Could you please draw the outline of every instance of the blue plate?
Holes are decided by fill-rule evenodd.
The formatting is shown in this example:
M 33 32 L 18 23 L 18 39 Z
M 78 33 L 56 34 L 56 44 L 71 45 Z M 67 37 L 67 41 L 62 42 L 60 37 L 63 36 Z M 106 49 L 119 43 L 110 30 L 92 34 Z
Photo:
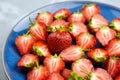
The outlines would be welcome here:
M 120 19 L 120 9 L 116 8 L 112 6 L 101 3 L 91 2 L 86 2 L 74 1 L 72 2 L 65 2 L 53 4 L 40 8 L 32 12 L 23 18 L 15 25 L 6 41 L 6 42 L 3 53 L 3 63 L 6 74 L 8 78 L 8 79 L 13 80 L 26 80 L 26 75 L 21 72 L 21 71 L 16 65 L 18 61 L 21 57 L 18 52 L 15 46 L 15 38 L 20 35 L 24 33 L 26 33 L 27 30 L 30 25 L 29 18 L 30 17 L 33 21 L 36 16 L 38 12 L 40 12 L 49 11 L 53 13 L 58 10 L 62 8 L 66 8 L 70 9 L 71 12 L 76 11 L 77 11 L 82 8 L 82 7 L 84 4 L 93 3 L 97 4 L 100 8 L 101 9 L 101 13 L 110 23 L 115 17 L 119 17 Z

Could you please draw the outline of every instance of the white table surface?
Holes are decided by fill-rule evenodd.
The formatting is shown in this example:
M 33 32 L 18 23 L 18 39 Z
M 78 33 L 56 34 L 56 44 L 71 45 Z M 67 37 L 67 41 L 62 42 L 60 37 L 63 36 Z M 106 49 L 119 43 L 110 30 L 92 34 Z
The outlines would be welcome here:
M 6 39 L 14 25 L 24 16 L 30 12 L 36 9 L 46 5 L 58 2 L 69 1 L 76 1 L 74 0 L 0 0 L 0 80 L 7 80 L 7 78 L 4 72 L 3 66 L 2 63 L 2 56 L 3 52 L 2 54 L 3 46 L 4 44 Z M 76 0 L 79 1 L 93 1 L 100 2 L 112 5 L 120 8 L 120 0 Z

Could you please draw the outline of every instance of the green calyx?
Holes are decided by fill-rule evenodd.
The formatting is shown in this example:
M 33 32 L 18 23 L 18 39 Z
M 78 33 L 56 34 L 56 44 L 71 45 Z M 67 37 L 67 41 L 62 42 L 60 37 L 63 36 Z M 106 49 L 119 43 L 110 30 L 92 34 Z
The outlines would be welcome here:
M 88 24 L 91 30 L 92 28 L 92 20 L 90 20 L 90 22 Z
M 32 62 L 27 64 L 26 63 L 25 67 L 30 68 L 36 63 Z
M 73 30 L 74 23 L 70 24 L 70 25 L 67 31 L 70 32 Z
M 120 60 L 120 58 L 116 56 L 112 56 L 111 58 L 110 56 L 110 60 Z
M 35 21 L 34 23 L 30 17 L 29 20 L 32 26 L 35 25 Z
M 106 26 L 103 26 L 98 29 L 103 30 L 108 30 L 110 28 Z
M 116 26 L 115 26 L 114 22 L 113 22 L 109 25 L 112 29 L 117 30 Z
M 97 4 L 85 4 L 81 7 L 84 8 L 85 6 L 90 7 L 95 5 Z
M 43 53 L 39 50 L 40 49 L 35 46 L 33 46 L 33 51 L 35 51 L 38 56 L 42 57 L 43 55 Z
M 56 19 L 63 19 L 67 18 L 67 16 L 59 15 L 53 17 Z
M 79 48 L 79 49 L 83 56 L 85 56 L 84 51 L 82 47 Z
M 59 58 L 60 57 L 56 54 L 55 54 L 51 57 L 55 58 Z
M 93 58 L 96 62 L 103 62 L 108 58 L 104 57 L 97 57 Z
M 119 40 L 120 38 L 120 32 L 118 32 L 116 36 Z
M 78 12 L 73 12 L 73 14 L 83 14 L 81 12 L 77 11 Z
M 43 15 L 47 13 L 48 12 L 40 12 L 37 14 L 42 15 Z

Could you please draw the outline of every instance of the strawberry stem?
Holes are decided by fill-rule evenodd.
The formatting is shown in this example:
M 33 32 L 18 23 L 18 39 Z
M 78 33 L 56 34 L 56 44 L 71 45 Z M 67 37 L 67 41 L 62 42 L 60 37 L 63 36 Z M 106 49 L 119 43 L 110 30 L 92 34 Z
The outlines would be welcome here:
M 32 25 L 34 25 L 34 23 L 30 17 L 29 16 L 29 20 Z

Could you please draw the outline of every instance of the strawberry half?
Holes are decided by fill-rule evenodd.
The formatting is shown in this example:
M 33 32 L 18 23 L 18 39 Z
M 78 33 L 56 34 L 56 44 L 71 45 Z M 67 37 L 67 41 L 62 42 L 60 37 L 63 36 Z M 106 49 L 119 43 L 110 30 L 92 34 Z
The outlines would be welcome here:
M 20 53 L 20 55 L 24 55 L 28 53 L 30 53 L 31 50 L 33 45 L 35 42 L 35 41 L 31 35 L 29 34 L 24 34 L 20 36 L 18 36 L 15 40 L 15 44 Z
M 87 32 L 83 32 L 79 34 L 76 38 L 76 44 L 82 47 L 84 50 L 87 49 L 93 48 L 96 44 L 96 38 L 91 34 Z
M 87 21 L 88 22 L 89 22 L 93 15 L 94 16 L 96 14 L 100 14 L 100 8 L 95 4 L 85 4 L 82 8 L 82 12 L 85 17 Z
M 80 46 L 76 45 L 71 45 L 73 46 L 68 47 L 65 49 L 59 54 L 62 59 L 66 62 L 72 62 L 84 56 L 84 52 L 82 48 Z
M 41 22 L 42 22 L 47 25 L 50 25 L 52 23 L 53 19 L 53 14 L 49 12 L 40 12 L 42 13 L 38 13 L 38 15 L 36 17 L 36 21 Z
M 55 72 L 59 72 L 64 69 L 65 64 L 63 60 L 61 59 L 63 58 L 61 58 L 55 54 L 54 56 L 49 57 L 45 58 L 44 63 L 44 64 L 47 68 L 50 73 Z
M 116 76 L 115 79 L 116 80 L 120 80 L 120 74 Z
M 109 22 L 101 15 L 100 14 L 96 14 L 91 18 L 91 22 L 90 20 L 89 25 L 90 27 L 93 31 L 94 32 L 98 31 L 99 28 L 103 26 L 109 26 Z
M 113 77 L 115 77 L 119 72 L 120 74 L 120 58 L 118 57 L 111 57 L 107 60 L 109 61 L 106 61 L 105 68 L 109 74 Z
M 48 57 L 51 55 L 51 52 L 50 52 L 46 43 L 42 41 L 37 41 L 39 42 L 34 43 L 33 48 L 33 50 L 38 56 L 43 57 L 41 56 Z
M 73 22 L 79 22 L 82 23 L 80 22 L 84 23 L 85 21 L 85 19 L 82 13 L 80 12 L 73 12 L 68 18 L 68 22 L 72 23 Z
M 66 68 L 64 70 L 63 68 L 62 75 L 63 76 L 65 80 L 66 80 L 70 79 L 68 78 L 71 77 L 71 70 L 70 70 Z
M 106 47 L 107 52 L 108 50 L 109 56 L 119 56 L 120 58 L 120 40 L 118 39 L 112 39 L 108 44 Z
M 116 36 L 116 32 L 112 29 L 108 28 L 110 27 L 104 27 L 104 26 L 100 28 L 96 33 L 96 37 L 103 46 L 106 46 L 109 42 L 111 40 L 115 38 Z
M 82 59 L 79 59 L 72 63 L 72 70 L 79 76 L 83 77 L 83 78 L 87 77 L 87 74 L 91 73 L 91 72 L 93 68 L 93 66 L 90 60 L 84 58 L 80 58 Z
M 19 67 L 23 67 L 30 68 L 36 65 L 36 62 L 40 61 L 39 60 L 37 55 L 31 54 L 26 54 L 23 56 L 22 57 L 18 62 L 17 65 Z
M 75 40 L 76 37 L 77 36 L 82 32 L 88 32 L 88 30 L 85 24 L 83 23 L 78 22 L 74 22 L 70 24 L 69 29 L 70 34 L 72 35 Z
M 57 19 L 67 19 L 70 15 L 70 10 L 65 8 L 61 9 L 55 12 L 54 14 L 54 18 Z

